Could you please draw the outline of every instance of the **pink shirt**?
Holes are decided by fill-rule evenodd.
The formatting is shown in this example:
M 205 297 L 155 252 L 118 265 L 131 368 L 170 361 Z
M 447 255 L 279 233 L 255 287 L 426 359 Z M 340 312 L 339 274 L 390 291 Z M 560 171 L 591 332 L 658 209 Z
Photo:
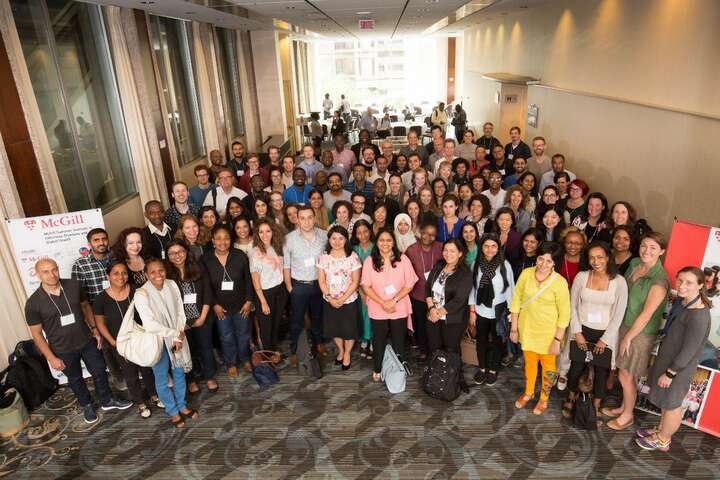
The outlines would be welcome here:
M 341 164 L 349 175 L 351 171 L 352 167 L 356 160 L 354 152 L 350 149 L 344 148 L 342 152 L 338 153 L 336 148 L 332 148 L 332 153 L 334 161 L 334 164 Z
M 412 287 L 417 282 L 418 278 L 409 259 L 405 255 L 401 255 L 400 261 L 395 263 L 395 268 L 384 268 L 380 273 L 374 270 L 371 255 L 366 259 L 363 265 L 361 280 L 361 285 L 369 287 L 383 300 L 393 299 L 403 288 Z M 397 302 L 394 313 L 388 313 L 377 303 L 367 297 L 367 301 L 369 317 L 375 319 L 396 319 L 407 318 L 413 313 L 409 294 Z

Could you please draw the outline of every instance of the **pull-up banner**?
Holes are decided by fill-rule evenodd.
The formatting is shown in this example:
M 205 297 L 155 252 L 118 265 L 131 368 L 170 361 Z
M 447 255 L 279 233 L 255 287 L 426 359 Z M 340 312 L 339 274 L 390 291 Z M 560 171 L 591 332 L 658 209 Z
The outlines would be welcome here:
M 31 295 L 38 287 L 40 283 L 36 276 L 34 266 L 38 259 L 45 258 L 51 258 L 55 260 L 59 267 L 61 278 L 70 278 L 72 266 L 75 260 L 90 253 L 86 235 L 92 228 L 104 228 L 101 209 L 88 210 L 68 213 L 27 218 L 6 220 L 9 233 L 12 244 L 16 264 L 20 273 L 27 296 Z

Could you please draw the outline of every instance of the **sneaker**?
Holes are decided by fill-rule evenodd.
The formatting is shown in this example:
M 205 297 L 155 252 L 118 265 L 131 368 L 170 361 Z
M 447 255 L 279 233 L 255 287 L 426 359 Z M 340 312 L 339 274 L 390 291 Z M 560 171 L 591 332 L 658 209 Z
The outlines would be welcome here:
M 475 374 L 473 378 L 474 383 L 477 385 L 481 385 L 485 384 L 486 380 L 486 372 L 482 370 L 478 370 Z
M 636 430 L 636 436 L 639 438 L 643 438 L 651 436 L 657 434 L 659 430 L 658 431 L 657 427 L 653 427 L 651 428 L 641 428 Z
M 497 372 L 494 372 L 488 371 L 486 376 L 485 379 L 485 384 L 490 386 L 495 384 L 497 380 L 498 374 L 497 376 Z
M 161 409 L 165 409 L 165 405 L 158 397 L 158 400 L 154 402 L 156 406 Z
M 510 353 L 509 353 L 502 359 L 501 363 L 503 367 L 508 367 L 512 365 L 513 365 L 517 358 L 514 354 Z
M 124 410 L 130 408 L 133 403 L 125 400 L 119 400 L 111 398 L 111 400 L 106 404 L 101 406 L 102 411 L 119 410 Z
M 563 391 L 566 389 L 567 385 L 567 378 L 564 376 L 560 376 L 557 380 L 557 384 L 556 384 L 558 392 L 559 391 Z
M 636 444 L 641 448 L 645 450 L 666 452 L 669 451 L 671 441 L 662 442 L 657 434 L 654 434 L 649 436 L 635 439 Z
M 366 358 L 369 360 L 372 360 L 373 356 L 373 348 L 371 344 L 370 344 L 367 350 L 367 354 Z
M 84 417 L 84 421 L 88 424 L 93 424 L 97 422 L 98 421 L 98 417 L 94 408 L 92 405 L 93 404 L 89 404 L 84 407 L 83 406 L 84 411 L 83 413 Z
M 362 342 L 360 345 L 360 358 L 366 358 L 367 356 L 367 351 L 368 349 L 367 344 L 366 342 Z

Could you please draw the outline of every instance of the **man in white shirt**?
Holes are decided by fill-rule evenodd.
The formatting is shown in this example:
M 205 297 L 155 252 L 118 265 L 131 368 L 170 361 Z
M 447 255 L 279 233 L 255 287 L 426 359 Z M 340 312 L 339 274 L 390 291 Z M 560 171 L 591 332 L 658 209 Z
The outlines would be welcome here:
M 437 158 L 433 166 L 433 174 L 436 175 L 440 165 L 444 161 L 449 161 L 450 163 L 458 157 L 455 155 L 455 151 L 456 143 L 454 139 L 445 139 L 443 147 L 444 147 L 441 157 Z
M 389 165 L 388 159 L 384 156 L 380 156 L 375 162 L 375 167 L 368 179 L 373 184 L 375 180 L 380 179 L 384 180 L 387 186 L 389 185 L 389 181 L 391 174 L 388 169 Z
M 237 197 L 242 201 L 248 194 L 233 185 L 234 175 L 232 171 L 227 168 L 223 168 L 218 175 L 218 183 L 219 187 L 209 192 L 206 197 L 203 205 L 208 206 L 213 206 L 221 217 L 224 217 L 228 200 L 232 197 Z
M 378 126 L 378 122 L 372 112 L 372 108 L 368 107 L 366 112 L 362 116 L 359 123 L 359 128 L 368 130 L 371 134 L 372 137 L 376 131 Z
M 351 113 L 351 105 L 349 101 L 345 96 L 343 93 L 341 96 L 341 108 L 342 114 L 346 122 L 349 120 Z
M 501 187 L 502 185 L 502 175 L 497 171 L 492 171 L 489 176 L 489 184 L 490 188 L 482 192 L 489 200 L 491 207 L 491 217 L 494 218 L 496 211 L 500 208 L 504 206 L 506 193 Z
M 546 186 L 555 184 L 555 175 L 562 172 L 567 173 L 571 181 L 576 180 L 576 175 L 572 172 L 566 169 L 565 168 L 565 158 L 563 154 L 556 154 L 552 156 L 551 163 L 552 170 L 542 175 L 538 191 L 542 192 Z
M 323 102 L 323 107 L 324 119 L 327 119 L 331 117 L 332 107 L 333 109 L 333 103 L 331 99 L 330 98 L 330 94 L 326 92 Z
M 365 167 L 367 175 L 371 175 L 373 170 L 375 169 L 375 154 L 374 150 L 370 147 L 364 147 L 361 152 L 361 161 L 358 163 Z

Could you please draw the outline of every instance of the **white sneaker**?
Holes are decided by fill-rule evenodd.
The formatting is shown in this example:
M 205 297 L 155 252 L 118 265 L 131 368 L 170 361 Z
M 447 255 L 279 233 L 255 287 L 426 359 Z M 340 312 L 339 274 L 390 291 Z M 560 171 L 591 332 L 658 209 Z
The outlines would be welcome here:
M 557 390 L 559 391 L 563 391 L 566 389 L 567 385 L 567 378 L 563 376 L 560 376 L 557 381 Z

